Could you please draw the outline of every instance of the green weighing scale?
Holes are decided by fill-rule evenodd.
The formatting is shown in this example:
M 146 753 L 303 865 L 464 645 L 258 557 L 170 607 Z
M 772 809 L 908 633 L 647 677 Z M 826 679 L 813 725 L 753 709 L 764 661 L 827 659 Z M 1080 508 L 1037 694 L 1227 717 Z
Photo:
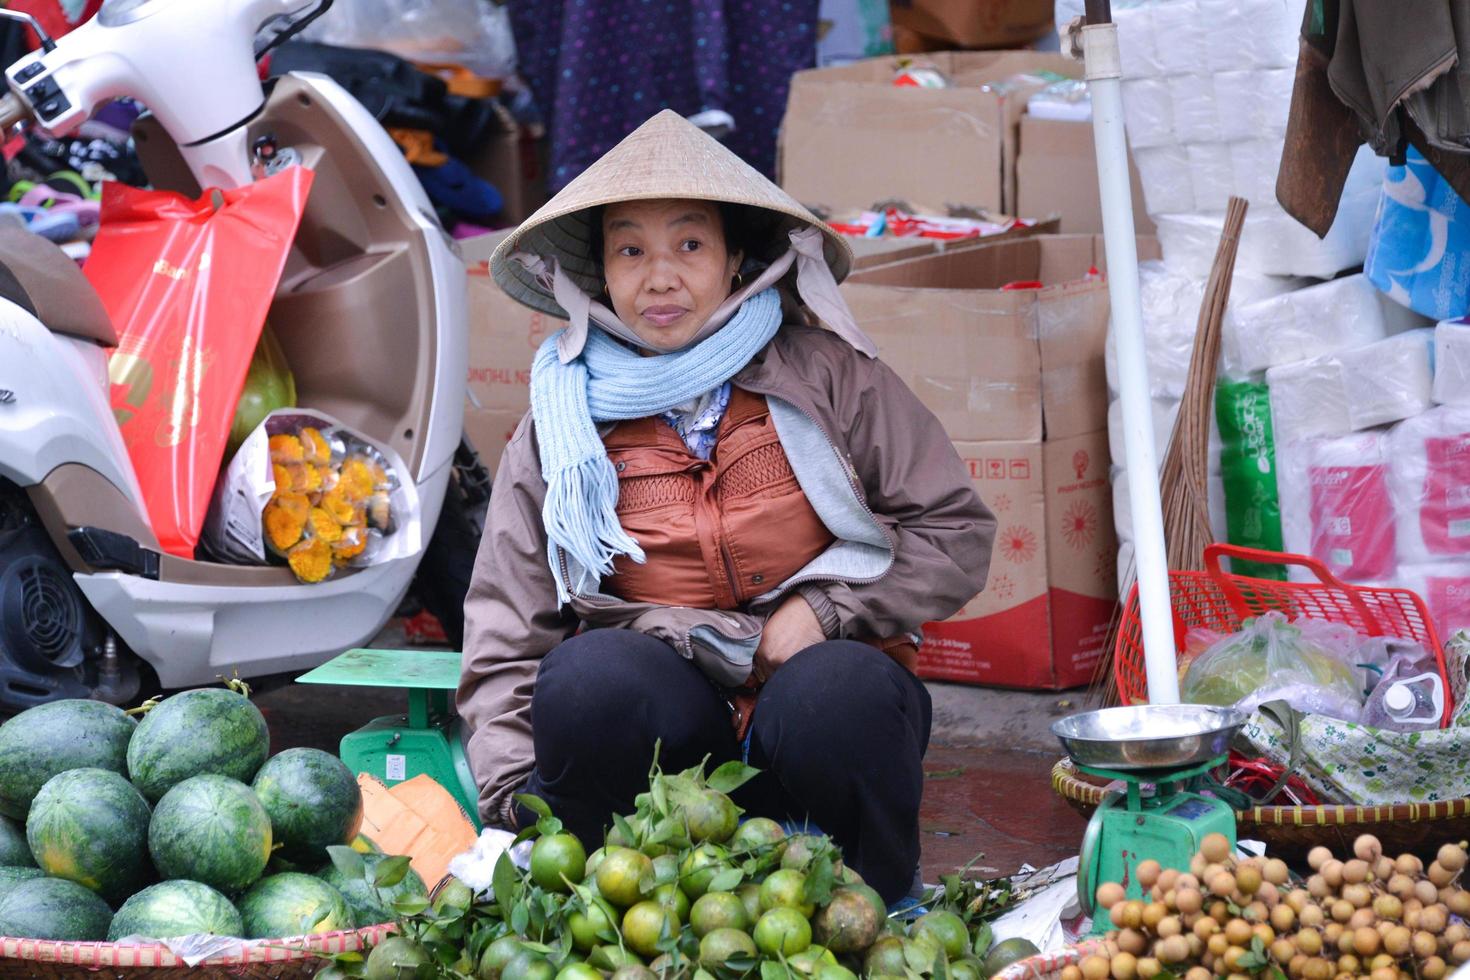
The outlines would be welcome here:
M 389 787 L 422 774 L 429 776 L 450 792 L 479 831 L 477 788 L 463 750 L 458 717 L 450 711 L 449 694 L 458 687 L 462 656 L 457 651 L 352 649 L 296 679 L 298 683 L 408 689 L 408 714 L 379 717 L 341 739 L 339 756 L 354 774 L 368 773 Z
M 1125 783 L 1123 791 L 1109 792 L 1090 819 L 1079 854 L 1078 895 L 1082 910 L 1093 918 L 1093 935 L 1104 933 L 1111 925 L 1105 917 L 1094 915 L 1096 888 L 1105 881 L 1123 884 L 1130 899 L 1144 897 L 1137 880 L 1136 865 L 1151 858 L 1165 868 L 1187 870 L 1204 837 L 1219 832 L 1235 846 L 1236 828 L 1233 808 L 1221 800 L 1196 791 L 1203 777 L 1226 761 L 1231 738 L 1247 720 L 1244 714 L 1233 709 L 1202 705 L 1137 705 L 1088 712 L 1060 720 L 1051 726 L 1079 772 Z

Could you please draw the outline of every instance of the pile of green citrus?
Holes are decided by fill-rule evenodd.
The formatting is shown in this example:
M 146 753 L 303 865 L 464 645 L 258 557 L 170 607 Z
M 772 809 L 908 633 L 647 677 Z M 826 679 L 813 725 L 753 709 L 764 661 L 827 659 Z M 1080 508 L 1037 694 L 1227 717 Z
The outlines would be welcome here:
M 604 845 L 590 853 L 535 797 L 520 798 L 540 819 L 521 836 L 534 839 L 527 872 L 518 871 L 506 855 L 497 865 L 491 894 L 480 902 L 460 881 L 441 888 L 432 907 L 403 925 L 402 934 L 372 950 L 363 972 L 369 978 L 477 977 L 481 980 L 729 980 L 757 976 L 762 980 L 856 980 L 856 976 L 983 980 L 1010 959 L 1033 951 L 1005 946 L 992 962 L 982 962 L 990 947 L 989 929 L 981 922 L 967 923 L 967 908 L 935 907 L 909 924 L 891 919 L 880 896 L 842 862 L 838 849 L 824 835 L 787 834 L 777 822 L 761 817 L 744 820 L 728 795 L 756 774 L 752 768 L 729 762 L 705 778 L 701 768 L 670 776 L 656 771 L 634 814 L 617 817 Z

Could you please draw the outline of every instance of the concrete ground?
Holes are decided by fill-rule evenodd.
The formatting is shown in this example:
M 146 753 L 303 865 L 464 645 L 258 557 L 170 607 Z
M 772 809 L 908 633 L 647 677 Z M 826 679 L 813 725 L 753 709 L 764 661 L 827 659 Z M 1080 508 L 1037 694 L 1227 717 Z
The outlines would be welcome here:
M 1048 729 L 1054 719 L 1084 708 L 1085 692 L 1023 692 L 929 683 L 935 711 L 930 748 L 925 761 L 926 783 L 921 815 L 924 880 L 973 864 L 972 873 L 985 877 L 1013 873 L 1025 863 L 1041 867 L 1075 854 L 1085 823 L 1051 790 L 1050 771 L 1062 752 Z M 335 752 L 341 737 L 374 717 L 406 711 L 406 697 L 392 689 L 342 688 L 288 684 L 260 694 L 257 699 L 270 724 L 274 751 L 297 746 L 312 746 Z

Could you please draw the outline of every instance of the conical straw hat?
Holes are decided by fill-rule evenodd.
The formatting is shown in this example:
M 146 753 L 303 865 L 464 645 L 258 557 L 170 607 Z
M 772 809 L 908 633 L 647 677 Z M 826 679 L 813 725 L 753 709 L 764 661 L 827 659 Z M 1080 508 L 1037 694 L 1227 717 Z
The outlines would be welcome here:
M 520 251 L 555 259 L 575 283 L 591 296 L 604 289 L 598 263 L 590 253 L 592 238 L 588 209 L 633 200 L 670 199 L 708 200 L 765 209 L 790 218 L 787 229 L 809 225 L 820 230 L 824 238 L 824 257 L 837 282 L 845 278 L 852 265 L 852 252 L 842 237 L 769 180 L 707 134 L 672 110 L 664 110 L 642 125 L 559 192 L 501 243 L 490 260 L 493 277 L 509 296 L 531 308 L 564 319 L 567 314 L 537 277 L 511 256 Z

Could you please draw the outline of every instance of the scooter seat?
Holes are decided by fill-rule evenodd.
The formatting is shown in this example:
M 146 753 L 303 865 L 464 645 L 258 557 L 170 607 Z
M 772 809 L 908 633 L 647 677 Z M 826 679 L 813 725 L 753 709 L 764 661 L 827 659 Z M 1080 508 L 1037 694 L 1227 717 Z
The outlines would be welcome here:
M 117 335 L 103 304 L 75 262 L 55 244 L 18 226 L 0 224 L 0 299 L 9 300 L 29 312 L 54 332 L 93 341 L 105 347 L 116 347 Z

